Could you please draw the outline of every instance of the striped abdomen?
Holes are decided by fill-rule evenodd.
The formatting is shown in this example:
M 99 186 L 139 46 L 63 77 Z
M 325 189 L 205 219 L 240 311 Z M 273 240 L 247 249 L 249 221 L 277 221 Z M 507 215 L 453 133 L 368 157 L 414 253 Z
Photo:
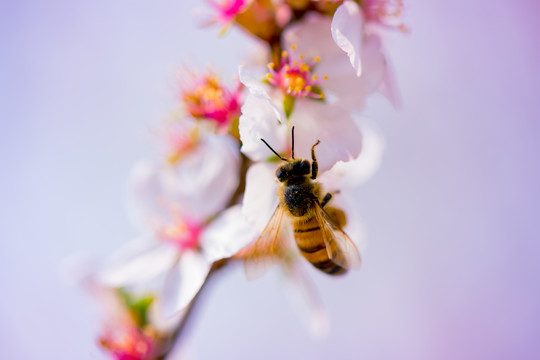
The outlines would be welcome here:
M 310 262 L 313 266 L 326 273 L 332 275 L 337 275 L 345 273 L 348 270 L 334 262 L 329 258 L 327 249 L 323 239 L 322 231 L 315 217 L 310 217 L 312 218 L 293 219 L 294 236 L 300 252 L 304 258 Z M 332 245 L 331 252 L 337 256 L 339 256 L 337 247 L 333 246 Z

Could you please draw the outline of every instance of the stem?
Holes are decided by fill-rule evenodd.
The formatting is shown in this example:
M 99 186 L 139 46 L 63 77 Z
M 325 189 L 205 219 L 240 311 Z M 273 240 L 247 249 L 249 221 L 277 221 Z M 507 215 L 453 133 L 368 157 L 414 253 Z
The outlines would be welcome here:
M 219 260 L 213 263 L 203 284 L 197 293 L 191 301 L 187 307 L 186 312 L 172 336 L 171 335 L 170 345 L 166 352 L 162 355 L 157 357 L 156 360 L 166 360 L 170 353 L 180 342 L 182 334 L 183 334 L 187 324 L 193 313 L 201 294 L 208 283 L 210 278 L 219 270 L 225 267 L 228 263 L 228 259 L 222 259 L 224 260 Z

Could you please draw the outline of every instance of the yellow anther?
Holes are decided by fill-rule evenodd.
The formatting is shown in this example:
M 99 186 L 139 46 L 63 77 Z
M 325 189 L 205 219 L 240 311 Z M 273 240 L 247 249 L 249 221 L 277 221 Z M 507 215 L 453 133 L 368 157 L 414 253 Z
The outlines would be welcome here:
M 313 75 L 312 78 L 314 80 L 318 80 L 318 76 L 317 75 Z
M 270 80 L 272 78 L 272 74 L 268 73 L 266 75 L 266 79 Z
M 289 54 L 285 51 L 283 51 L 281 55 L 283 56 L 281 57 L 287 57 L 288 55 Z
M 305 89 L 308 93 L 309 92 L 312 90 L 312 87 L 310 86 L 306 86 Z
M 320 60 L 320 57 L 317 56 L 317 58 L 316 56 L 314 60 L 317 62 L 321 61 Z
M 301 67 L 300 65 L 300 70 L 303 72 L 308 72 L 310 71 L 310 67 L 304 63 L 302 63 Z
M 303 59 L 305 57 L 303 55 L 299 55 L 299 59 Z
M 296 45 L 291 45 L 291 50 L 296 50 L 297 46 L 296 48 Z
M 275 68 L 275 64 L 272 62 L 267 65 L 267 66 L 272 69 Z
M 325 93 L 321 93 L 320 96 L 321 99 L 324 99 L 325 97 Z
M 323 80 L 327 80 L 328 78 L 328 76 L 326 75 L 322 77 L 325 79 Z
M 299 63 L 297 62 L 299 61 L 294 61 L 293 64 L 296 68 L 297 67 Z

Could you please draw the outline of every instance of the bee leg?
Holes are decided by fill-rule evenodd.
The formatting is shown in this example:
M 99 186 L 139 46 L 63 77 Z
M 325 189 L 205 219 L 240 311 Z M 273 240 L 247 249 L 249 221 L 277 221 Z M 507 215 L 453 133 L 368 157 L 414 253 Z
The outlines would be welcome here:
M 321 202 L 321 207 L 325 208 L 323 207 L 331 200 L 332 196 L 332 194 L 331 193 L 327 193 L 324 197 Z
M 339 194 L 340 192 L 340 190 L 337 190 L 332 193 L 327 193 L 323 198 L 321 202 L 321 207 L 325 208 L 323 207 L 330 201 L 334 194 Z
M 315 152 L 315 146 L 317 146 L 320 142 L 320 140 L 316 140 L 318 141 L 313 145 L 311 150 L 312 162 L 312 172 L 311 179 L 315 179 L 317 178 L 318 170 L 318 163 L 316 159 Z

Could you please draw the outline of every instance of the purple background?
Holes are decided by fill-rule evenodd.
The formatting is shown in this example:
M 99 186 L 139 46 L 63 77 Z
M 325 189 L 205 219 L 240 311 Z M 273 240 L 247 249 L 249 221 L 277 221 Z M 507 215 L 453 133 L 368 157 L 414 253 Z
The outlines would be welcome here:
M 289 357 L 320 359 L 540 359 L 540 238 L 540 101 L 538 90 L 540 78 L 539 5 L 534 1 L 457 1 L 407 1 L 406 23 L 413 29 L 410 35 L 392 34 L 387 45 L 403 97 L 403 108 L 395 112 L 384 99 L 374 97 L 365 113 L 378 122 L 387 139 L 387 151 L 381 170 L 358 193 L 368 237 L 363 269 L 343 279 L 331 279 L 311 272 L 331 317 L 332 327 L 327 339 L 315 342 L 304 329 L 275 274 L 254 282 L 245 282 L 240 268 L 226 273 L 209 288 L 185 342 L 194 358 L 272 359 Z M 174 105 L 173 89 L 175 72 L 183 62 L 213 63 L 227 77 L 231 76 L 251 43 L 235 31 L 220 39 L 216 28 L 199 30 L 191 10 L 196 1 L 21 1 L 0 1 L 0 275 L 3 288 L 0 297 L 0 358 L 7 359 L 105 359 L 94 343 L 100 320 L 97 308 L 82 290 L 68 287 L 59 277 L 59 262 L 70 254 L 86 250 L 102 258 L 136 234 L 125 215 L 121 193 L 131 164 L 154 151 L 154 130 Z

